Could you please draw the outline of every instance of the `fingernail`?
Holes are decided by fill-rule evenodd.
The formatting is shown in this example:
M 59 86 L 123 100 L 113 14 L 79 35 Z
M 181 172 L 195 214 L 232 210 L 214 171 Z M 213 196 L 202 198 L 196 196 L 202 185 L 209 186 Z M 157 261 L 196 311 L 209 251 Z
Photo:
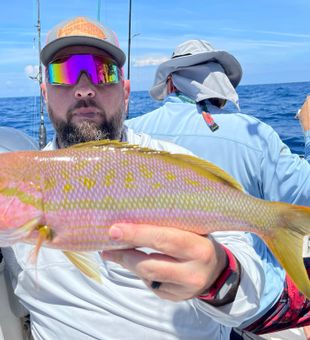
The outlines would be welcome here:
M 109 231 L 109 236 L 111 240 L 118 241 L 122 240 L 123 236 L 123 231 L 119 228 L 115 226 L 112 226 Z

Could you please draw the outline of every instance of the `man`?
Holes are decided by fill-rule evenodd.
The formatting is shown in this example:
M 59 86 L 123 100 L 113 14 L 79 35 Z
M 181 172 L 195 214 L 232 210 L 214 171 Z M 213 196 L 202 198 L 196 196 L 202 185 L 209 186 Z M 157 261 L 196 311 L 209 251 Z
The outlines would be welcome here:
M 214 339 L 228 339 L 232 327 L 254 318 L 262 303 L 267 308 L 276 301 L 282 291 L 283 271 L 272 263 L 274 286 L 268 282 L 265 272 L 268 255 L 263 260 L 257 255 L 249 238 L 243 233 L 214 233 L 213 237 L 208 238 L 173 228 L 145 225 L 120 224 L 112 226 L 109 233 L 111 239 L 121 240 L 131 245 L 134 249 L 102 253 L 102 259 L 98 253 L 91 254 L 100 264 L 100 271 L 104 278 L 101 286 L 77 271 L 61 252 L 46 248 L 41 250 L 36 265 L 28 261 L 34 247 L 24 244 L 16 244 L 13 249 L 21 269 L 15 291 L 31 315 L 32 333 L 35 339 L 204 339 L 208 337 Z M 116 36 L 111 30 L 95 21 L 82 17 L 78 17 L 59 24 L 48 33 L 46 46 L 42 49 L 41 58 L 46 68 L 46 83 L 42 87 L 50 118 L 55 128 L 55 137 L 46 149 L 63 148 L 82 142 L 104 138 L 117 139 L 152 148 L 181 153 L 187 151 L 170 143 L 154 140 L 145 134 L 138 135 L 123 126 L 129 94 L 129 81 L 123 81 L 121 68 L 125 61 L 125 55 L 118 45 Z M 264 302 L 266 286 L 274 290 Z M 142 247 L 146 250 L 135 249 Z
M 274 201 L 283 201 L 303 205 L 309 205 L 310 181 L 309 177 L 310 165 L 298 156 L 292 154 L 273 129 L 255 118 L 243 114 L 226 112 L 223 108 L 228 100 L 239 109 L 238 95 L 235 89 L 241 80 L 242 70 L 238 61 L 229 52 L 216 50 L 205 40 L 188 40 L 176 47 L 170 59 L 160 64 L 156 72 L 154 83 L 149 93 L 155 100 L 165 100 L 161 107 L 144 115 L 127 121 L 126 125 L 138 132 L 143 131 L 155 137 L 171 141 L 187 148 L 197 155 L 220 166 L 238 180 L 249 194 L 261 198 Z M 270 303 L 271 310 L 266 314 L 258 312 L 255 317 L 261 316 L 251 327 L 248 319 L 242 326 L 256 332 L 268 332 L 287 327 L 296 327 L 310 320 L 309 310 L 310 306 L 309 301 L 299 295 L 291 282 L 287 280 L 284 291 L 277 304 Z M 263 259 L 268 253 L 265 247 L 255 235 L 246 234 L 251 238 L 256 251 Z M 264 269 L 269 280 L 275 280 L 273 270 L 268 271 L 268 266 Z M 264 303 L 269 300 L 267 296 L 272 293 L 266 285 L 265 298 L 261 305 L 265 309 Z M 268 256 L 268 265 L 273 262 Z M 273 283 L 282 287 L 282 282 Z
M 137 131 L 142 131 L 156 137 L 174 142 L 192 151 L 195 155 L 208 160 L 224 169 L 240 182 L 248 193 L 254 196 L 269 200 L 284 201 L 304 205 L 309 205 L 309 191 L 310 181 L 308 177 L 310 166 L 307 162 L 292 153 L 271 127 L 255 118 L 244 114 L 228 112 L 223 109 L 225 103 L 229 101 L 239 108 L 238 95 L 235 90 L 242 77 L 242 70 L 238 61 L 228 52 L 214 49 L 208 42 L 200 40 L 189 40 L 176 47 L 171 59 L 159 65 L 155 77 L 154 84 L 150 91 L 151 96 L 157 100 L 165 100 L 163 105 L 158 109 L 139 117 L 126 121 L 126 125 Z M 212 132 L 212 122 L 219 128 Z

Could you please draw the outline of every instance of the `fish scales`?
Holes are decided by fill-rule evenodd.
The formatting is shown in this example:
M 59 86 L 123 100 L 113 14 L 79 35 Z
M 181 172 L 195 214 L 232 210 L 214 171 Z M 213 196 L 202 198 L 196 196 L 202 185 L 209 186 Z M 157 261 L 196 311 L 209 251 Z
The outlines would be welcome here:
M 123 222 L 144 223 L 173 226 L 203 234 L 220 229 L 230 229 L 234 226 L 240 230 L 240 210 L 243 206 L 244 219 L 250 221 L 257 220 L 254 226 L 251 222 L 244 222 L 244 227 L 248 229 L 255 229 L 256 224 L 271 225 L 273 216 L 267 213 L 268 207 L 263 200 L 254 203 L 260 205 L 259 209 L 252 204 L 253 199 L 235 191 L 228 186 L 224 186 L 219 182 L 212 181 L 187 167 L 164 160 L 151 153 L 136 153 L 129 151 L 125 152 L 120 149 L 95 149 L 89 148 L 81 151 L 77 149 L 59 150 L 56 158 L 54 152 L 38 153 L 36 158 L 29 166 L 32 170 L 27 174 L 32 177 L 32 184 L 41 188 L 42 196 L 42 223 L 53 226 L 56 235 L 63 233 L 67 237 L 58 237 L 54 247 L 68 248 L 67 242 L 70 238 L 73 249 L 94 250 L 93 247 L 108 247 L 107 228 L 117 222 Z M 89 238 L 84 238 L 87 230 L 98 243 L 89 243 Z M 262 221 L 266 215 L 271 221 Z M 250 198 L 245 203 L 243 198 Z M 33 180 L 35 170 L 37 174 Z
M 1 172 L 0 179 L 0 246 L 6 246 L 21 241 L 63 250 L 71 261 L 85 273 L 85 265 L 80 266 L 74 254 L 68 252 L 124 248 L 129 246 L 118 242 L 111 241 L 108 236 L 108 230 L 111 225 L 122 222 L 151 224 L 179 228 L 204 235 L 214 231 L 235 230 L 242 230 L 256 233 L 264 239 L 277 258 L 305 294 L 310 295 L 309 279 L 306 275 L 301 257 L 302 237 L 310 233 L 310 208 L 266 201 L 249 196 L 242 191 L 238 183 L 221 169 L 212 164 L 190 156 L 174 155 L 115 142 L 101 141 L 60 150 L 41 152 L 30 151 L 0 155 Z
M 65 248 L 68 240 L 74 241 L 79 249 L 84 242 L 83 250 L 92 250 L 108 246 L 106 233 L 109 226 L 116 222 L 123 222 L 146 223 L 181 227 L 188 230 L 195 228 L 196 232 L 204 234 L 226 225 L 228 229 L 235 225 L 240 228 L 240 219 L 238 215 L 241 205 L 235 198 L 235 191 L 201 176 L 193 170 L 167 162 L 150 154 L 126 152 L 119 149 L 114 150 L 88 149 L 82 152 L 73 149 L 69 152 L 63 152 L 66 156 L 60 161 L 60 155 L 55 160 L 53 152 L 47 153 L 44 158 L 40 160 L 44 182 L 57 184 L 43 190 L 43 201 L 46 225 L 55 225 L 54 229 L 57 235 L 60 228 L 66 228 L 66 237 L 59 238 L 59 243 L 54 242 L 56 247 L 61 246 Z M 222 214 L 217 213 L 220 207 L 226 206 L 233 207 L 230 203 L 236 200 L 236 217 L 231 215 L 232 209 Z M 98 242 L 91 242 L 84 236 L 87 230 L 91 231 L 91 237 Z M 244 205 L 247 212 L 251 205 L 250 200 L 248 206 Z M 203 194 L 208 191 L 208 198 Z M 266 209 L 263 203 L 261 209 Z M 203 225 L 201 221 L 208 222 Z M 253 218 L 252 212 L 249 217 Z

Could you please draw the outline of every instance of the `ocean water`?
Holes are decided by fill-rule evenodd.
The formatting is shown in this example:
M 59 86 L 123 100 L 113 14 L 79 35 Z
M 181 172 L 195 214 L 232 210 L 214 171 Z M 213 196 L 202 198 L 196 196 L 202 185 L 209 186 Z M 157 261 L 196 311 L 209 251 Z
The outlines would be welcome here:
M 304 82 L 300 83 L 273 84 L 263 85 L 255 85 L 239 86 L 238 90 L 240 101 L 241 112 L 254 116 L 272 126 L 293 152 L 302 155 L 304 152 L 304 138 L 298 121 L 294 118 L 298 110 L 306 97 L 310 92 L 310 82 Z M 22 98 L 0 98 L 0 126 L 8 126 L 20 129 L 36 139 L 38 138 L 39 116 L 39 97 L 24 97 Z M 131 96 L 129 110 L 129 118 L 137 117 L 158 107 L 162 104 L 152 100 L 147 91 L 141 92 L 133 92 Z M 53 129 L 49 121 L 45 111 L 45 122 L 47 130 L 47 139 L 50 140 L 53 134 Z

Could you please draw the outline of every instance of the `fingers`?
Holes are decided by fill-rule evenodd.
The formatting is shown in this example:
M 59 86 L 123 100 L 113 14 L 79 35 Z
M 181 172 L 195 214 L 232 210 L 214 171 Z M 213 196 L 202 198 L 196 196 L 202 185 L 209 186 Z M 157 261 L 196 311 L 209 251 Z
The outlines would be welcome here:
M 146 225 L 118 224 L 110 228 L 110 235 L 111 239 L 121 241 L 133 247 L 131 248 L 142 247 L 150 248 L 160 252 L 146 253 L 141 250 L 135 249 L 118 250 L 106 251 L 102 253 L 102 258 L 106 260 L 114 261 L 140 277 L 145 283 L 155 294 L 164 299 L 168 299 L 172 301 L 178 301 L 192 298 L 200 294 L 212 285 L 226 265 L 227 257 L 225 252 L 221 246 L 216 242 L 205 237 L 174 228 L 170 228 Z M 152 289 L 152 282 L 159 281 L 162 284 L 156 289 Z
M 176 265 L 175 268 L 176 260 L 161 254 L 145 254 L 144 252 L 136 250 L 117 250 L 115 251 L 106 251 L 102 253 L 102 258 L 105 260 L 109 260 L 117 263 L 121 265 L 125 268 L 134 273 L 143 280 L 146 286 L 162 299 L 173 301 L 178 301 L 188 299 L 192 297 L 192 292 L 188 292 L 184 287 L 178 284 L 178 283 L 184 274 L 184 271 L 179 272 Z M 155 282 L 161 283 L 157 287 L 151 286 Z
M 192 297 L 191 296 L 187 294 L 187 296 L 184 291 L 183 293 L 184 287 L 173 284 L 165 283 L 161 283 L 159 287 L 155 289 L 152 287 L 152 283 L 145 280 L 143 280 L 148 288 L 152 290 L 153 290 L 154 293 L 162 299 L 168 300 L 176 302 L 183 300 L 189 299 Z
M 152 281 L 166 282 L 177 283 L 180 281 L 179 272 L 179 268 L 180 264 L 174 259 L 166 255 L 157 253 L 147 254 L 142 251 L 136 250 L 116 250 L 114 251 L 106 251 L 102 253 L 102 259 L 109 260 L 115 262 L 121 265 L 125 268 L 132 272 L 135 272 L 137 276 L 141 277 L 145 281 L 151 284 Z
M 130 245 L 134 248 L 141 247 L 147 247 L 179 259 L 194 259 L 198 257 L 208 256 L 208 252 L 202 252 L 201 250 L 200 243 L 202 239 L 202 235 L 197 235 L 193 233 L 182 230 L 176 228 L 162 227 L 144 224 L 136 225 L 138 224 L 118 224 L 111 227 L 109 231 L 109 235 L 111 239 L 123 242 Z M 205 238 L 206 247 L 212 244 L 209 239 Z M 205 261 L 209 261 L 207 257 Z
M 186 287 L 174 284 L 168 283 L 162 283 L 159 288 L 154 290 L 151 285 L 151 283 L 144 280 L 143 280 L 148 287 L 158 296 L 162 299 L 168 300 L 176 302 L 184 300 L 190 299 L 193 297 L 190 292 L 186 290 Z
M 173 301 L 179 301 L 189 299 L 197 295 L 202 291 L 206 289 L 205 285 L 208 280 L 208 276 L 203 267 L 201 267 L 195 263 L 182 262 L 180 263 L 172 258 L 162 254 L 145 254 L 144 252 L 137 250 L 117 250 L 113 251 L 106 251 L 101 254 L 103 259 L 115 262 L 121 265 L 125 268 L 134 273 L 143 280 L 147 287 L 151 290 L 158 296 L 163 299 L 167 299 Z M 153 281 L 162 283 L 156 290 L 152 286 Z

